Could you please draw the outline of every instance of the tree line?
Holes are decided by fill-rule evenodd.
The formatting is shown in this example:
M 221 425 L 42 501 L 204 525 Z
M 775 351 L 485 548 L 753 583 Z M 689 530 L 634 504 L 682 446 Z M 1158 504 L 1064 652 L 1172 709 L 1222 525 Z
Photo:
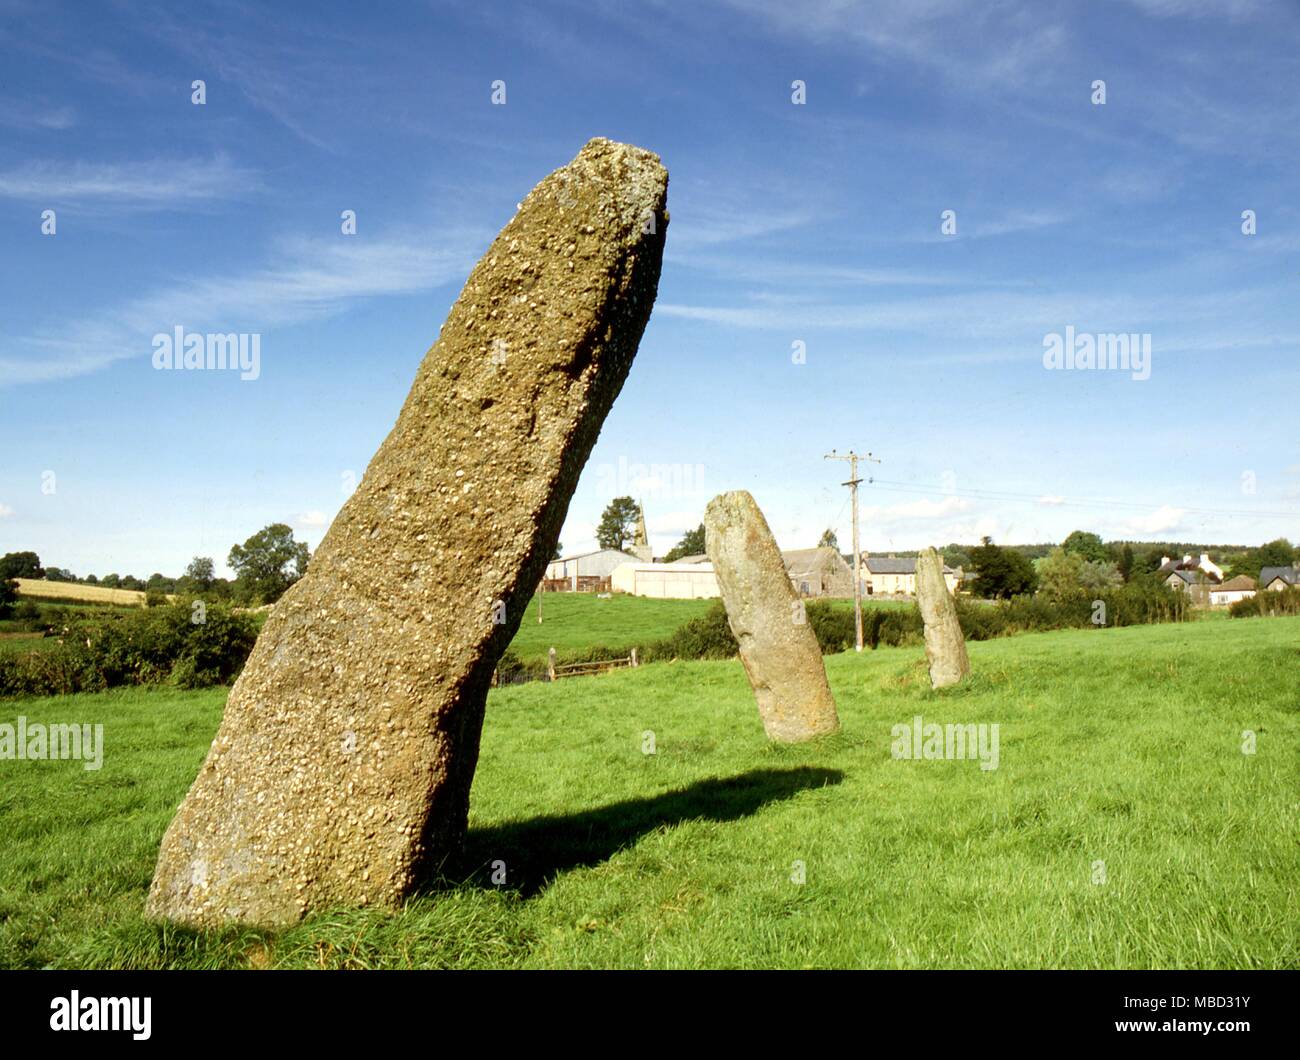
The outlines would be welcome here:
M 213 557 L 195 556 L 180 577 L 169 577 L 157 572 L 144 579 L 128 574 L 109 573 L 102 576 L 91 574 L 79 577 L 67 569 L 44 565 L 35 551 L 11 552 L 0 558 L 0 616 L 6 615 L 17 597 L 17 578 L 81 584 L 146 592 L 151 603 L 165 601 L 167 595 L 195 595 L 247 606 L 274 603 L 306 572 L 310 556 L 308 544 L 294 540 L 292 529 L 287 524 L 275 523 L 265 527 L 240 544 L 232 545 L 226 563 L 237 575 L 232 579 L 216 577 Z

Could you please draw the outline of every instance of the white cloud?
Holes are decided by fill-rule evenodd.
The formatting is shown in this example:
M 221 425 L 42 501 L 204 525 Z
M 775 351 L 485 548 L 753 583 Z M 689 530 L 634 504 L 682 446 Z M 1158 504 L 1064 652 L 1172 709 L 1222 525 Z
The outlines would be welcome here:
M 1043 506 L 1059 506 L 1066 503 L 1066 498 L 1058 495 L 1044 495 L 1039 497 L 1036 503 Z
M 1182 522 L 1185 513 L 1184 509 L 1174 507 L 1167 505 L 1162 505 L 1152 513 L 1129 520 L 1125 525 L 1133 532 L 1151 534 L 1167 532 L 1177 528 Z
M 13 508 L 0 502 L 0 518 L 5 518 L 10 517 L 16 513 Z
M 297 521 L 298 526 L 305 528 L 318 528 L 328 526 L 330 522 L 330 518 L 325 513 L 313 510 L 299 515 Z
M 165 209 L 189 206 L 197 202 L 235 198 L 257 191 L 261 182 L 254 171 L 236 166 L 224 155 L 218 155 L 210 159 L 153 160 L 111 164 L 80 162 L 29 162 L 0 173 L 0 197 L 48 205 L 97 203 L 142 208 Z
M 949 496 L 940 501 L 924 499 L 880 507 L 864 507 L 861 513 L 863 517 L 882 522 L 896 522 L 901 520 L 932 519 L 948 517 L 956 513 L 966 511 L 973 507 L 973 502 L 966 498 Z

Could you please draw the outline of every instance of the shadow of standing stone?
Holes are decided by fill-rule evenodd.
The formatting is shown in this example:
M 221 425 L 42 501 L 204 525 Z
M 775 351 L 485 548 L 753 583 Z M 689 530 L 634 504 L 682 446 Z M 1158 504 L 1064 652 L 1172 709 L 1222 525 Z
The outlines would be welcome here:
M 276 927 L 328 905 L 398 905 L 427 870 L 454 855 L 463 842 L 487 691 L 496 661 L 512 638 L 555 545 L 582 467 L 627 376 L 657 292 L 666 227 L 667 174 L 656 154 L 598 138 L 533 190 L 475 267 L 413 383 L 399 418 L 298 582 L 276 605 L 232 694 L 206 761 L 163 839 L 146 915 L 204 927 L 233 922 Z

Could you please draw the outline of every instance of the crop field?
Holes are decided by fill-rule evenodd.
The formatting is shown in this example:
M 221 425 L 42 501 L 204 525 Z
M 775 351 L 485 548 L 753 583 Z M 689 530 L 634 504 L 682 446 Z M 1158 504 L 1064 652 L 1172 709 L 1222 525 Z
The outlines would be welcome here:
M 240 930 L 203 934 L 148 923 L 140 915 L 162 833 L 204 758 L 227 691 L 135 690 L 6 703 L 0 719 L 103 724 L 103 768 L 89 771 L 76 761 L 6 761 L 0 795 L 0 967 L 433 967 L 614 968 L 773 967 L 1252 968 L 1300 966 L 1295 830 L 1300 709 L 1300 617 L 1048 632 L 969 645 L 975 675 L 955 690 L 930 691 L 921 648 L 887 648 L 826 658 L 844 730 L 816 743 L 781 748 L 766 742 L 740 662 L 661 663 L 599 677 L 494 689 L 489 698 L 465 857 L 398 911 L 327 910 L 284 932 Z M 996 754 L 980 758 L 899 757 L 895 740 L 920 719 L 926 724 L 997 726 Z
M 58 602 L 73 602 L 135 606 L 144 606 L 146 594 L 140 591 L 64 582 L 17 578 L 18 592 L 20 597 Z

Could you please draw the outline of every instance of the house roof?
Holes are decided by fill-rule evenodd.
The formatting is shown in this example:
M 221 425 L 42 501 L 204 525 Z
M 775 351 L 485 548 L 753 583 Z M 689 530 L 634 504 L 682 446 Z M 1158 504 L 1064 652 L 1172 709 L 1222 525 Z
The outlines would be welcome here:
M 579 554 L 556 558 L 548 561 L 548 565 L 559 562 L 570 562 L 592 556 L 609 553 L 613 553 L 627 556 L 628 560 L 634 560 L 637 558 L 619 549 L 599 549 L 592 551 Z
M 915 574 L 916 558 L 904 558 L 868 556 L 863 558 L 863 566 L 870 574 Z M 954 570 L 945 563 L 941 566 L 944 574 L 955 574 Z
M 1293 567 L 1287 566 L 1272 566 L 1261 569 L 1259 584 L 1265 586 L 1279 578 L 1290 585 L 1296 585 L 1300 580 L 1300 571 Z
M 1247 575 L 1239 575 L 1215 587 L 1214 591 L 1232 591 L 1253 590 L 1257 588 L 1255 580 Z
M 678 564 L 695 564 L 708 563 L 709 561 L 707 554 L 695 554 L 693 555 L 679 557 L 675 560 L 670 562 Z
M 809 573 L 831 569 L 843 569 L 848 566 L 836 549 L 829 547 L 782 551 L 781 555 L 788 574 L 798 574 Z

